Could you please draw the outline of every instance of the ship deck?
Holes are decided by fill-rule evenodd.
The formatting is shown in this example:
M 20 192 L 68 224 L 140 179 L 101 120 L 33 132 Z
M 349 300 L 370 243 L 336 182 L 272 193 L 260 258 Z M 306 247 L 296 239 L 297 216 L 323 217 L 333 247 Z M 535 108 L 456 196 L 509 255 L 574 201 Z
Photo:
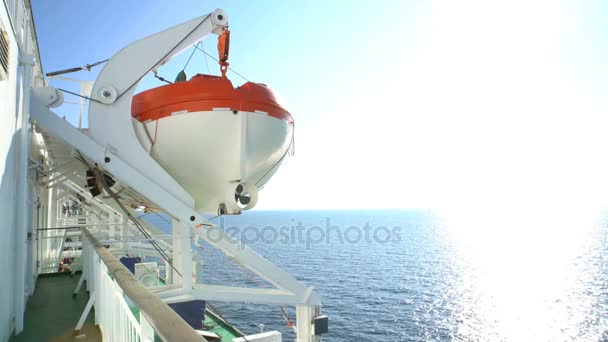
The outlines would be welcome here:
M 102 341 L 102 335 L 94 320 L 94 307 L 90 312 L 81 331 L 75 335 L 74 329 L 87 303 L 89 297 L 84 285 L 76 298 L 72 296 L 74 290 L 80 277 L 80 274 L 71 277 L 69 272 L 39 275 L 36 284 L 36 288 L 32 296 L 28 299 L 24 321 L 24 330 L 18 335 L 11 337 L 10 342 L 43 341 L 61 342 L 68 341 Z M 222 341 L 229 341 L 242 335 L 217 315 L 206 311 L 204 323 L 207 331 L 215 333 L 221 337 Z M 136 308 L 132 308 L 135 316 L 139 318 L 139 312 Z
M 48 341 L 59 342 L 76 340 L 81 341 L 102 341 L 101 333 L 94 323 L 94 309 L 91 310 L 83 328 L 76 336 L 74 333 L 74 329 L 85 307 L 89 297 L 83 286 L 77 297 L 71 297 L 79 279 L 80 275 L 70 276 L 69 272 L 38 275 L 35 292 L 29 299 L 27 303 L 24 321 L 24 330 L 18 335 L 12 337 L 10 341 Z

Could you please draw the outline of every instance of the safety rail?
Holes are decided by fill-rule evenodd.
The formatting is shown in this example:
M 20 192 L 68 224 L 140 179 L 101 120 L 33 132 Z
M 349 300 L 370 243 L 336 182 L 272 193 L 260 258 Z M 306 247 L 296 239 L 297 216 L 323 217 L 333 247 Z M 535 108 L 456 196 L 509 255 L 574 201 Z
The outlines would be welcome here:
M 55 219 L 56 227 L 42 227 L 36 228 L 36 238 L 38 246 L 37 262 L 39 274 L 72 271 L 72 262 L 78 261 L 82 247 L 82 238 L 79 226 L 86 225 L 87 218 L 83 216 L 64 213 Z
M 78 228 L 74 230 L 66 229 L 39 229 L 37 238 L 39 247 L 37 257 L 39 274 L 72 271 L 80 270 L 74 268 L 78 262 L 82 252 L 82 241 L 81 232 Z M 50 231 L 57 232 L 60 234 L 53 236 L 44 235 Z
M 143 337 L 142 332 L 142 326 L 130 309 L 124 297 L 122 290 L 115 280 L 108 275 L 108 267 L 102 262 L 96 253 L 93 258 L 95 263 L 99 266 L 95 275 L 98 279 L 97 283 L 99 287 L 93 291 L 95 297 L 96 309 L 99 313 L 97 318 L 104 340 L 113 341 L 124 341 L 131 342 L 142 341 Z
M 172 309 L 147 288 L 139 284 L 131 272 L 100 242 L 86 228 L 82 228 L 83 240 L 82 258 L 83 262 L 83 278 L 91 295 L 89 302 L 75 330 L 81 329 L 91 307 L 95 308 L 96 321 L 99 325 L 104 341 L 154 341 L 155 332 L 164 341 L 206 341 Z M 132 303 L 139 311 L 139 317 L 136 317 L 128 303 Z

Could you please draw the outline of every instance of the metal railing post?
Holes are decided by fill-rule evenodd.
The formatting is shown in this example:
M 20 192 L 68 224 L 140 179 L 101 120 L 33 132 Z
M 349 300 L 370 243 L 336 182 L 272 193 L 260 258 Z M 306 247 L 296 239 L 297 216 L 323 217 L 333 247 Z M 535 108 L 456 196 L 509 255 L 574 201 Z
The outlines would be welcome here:
M 85 228 L 82 228 L 83 236 L 83 254 L 87 260 L 95 259 L 90 263 L 86 262 L 87 285 L 90 285 L 91 294 L 95 296 L 94 303 L 96 320 L 103 334 L 111 340 L 125 341 L 134 333 L 138 336 L 140 341 L 148 340 L 152 342 L 156 332 L 164 341 L 206 341 L 172 309 L 157 296 L 138 282 L 130 271 Z M 125 295 L 140 309 L 140 323 L 134 316 L 125 300 Z

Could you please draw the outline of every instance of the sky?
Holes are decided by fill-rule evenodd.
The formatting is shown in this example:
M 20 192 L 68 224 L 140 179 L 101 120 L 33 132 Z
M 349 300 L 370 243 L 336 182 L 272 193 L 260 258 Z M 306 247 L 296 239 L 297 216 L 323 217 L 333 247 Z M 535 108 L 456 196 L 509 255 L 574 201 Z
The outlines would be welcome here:
M 608 207 L 608 64 L 608 3 L 601 1 L 420 1 L 209 1 L 143 2 L 111 0 L 100 2 L 32 0 L 44 71 L 49 72 L 104 60 L 130 42 L 222 7 L 229 15 L 231 34 L 230 66 L 250 80 L 267 84 L 279 94 L 295 119 L 295 153 L 259 194 L 258 209 L 281 209 L 439 208 L 450 210 L 465 208 L 535 210 L 558 207 L 582 209 Z M 197 52 L 186 70 L 189 76 L 199 72 L 218 74 L 217 64 Z M 159 70 L 162 77 L 173 79 L 190 54 L 190 49 Z M 78 106 L 68 104 L 60 113 L 76 123 Z M 94 80 L 99 69 L 69 75 L 74 78 Z M 215 55 L 216 37 L 210 36 L 204 42 L 205 49 Z M 151 77 L 143 80 L 140 89 L 162 85 Z M 228 74 L 235 86 L 245 82 L 236 75 Z M 51 86 L 70 87 L 63 82 L 51 81 Z

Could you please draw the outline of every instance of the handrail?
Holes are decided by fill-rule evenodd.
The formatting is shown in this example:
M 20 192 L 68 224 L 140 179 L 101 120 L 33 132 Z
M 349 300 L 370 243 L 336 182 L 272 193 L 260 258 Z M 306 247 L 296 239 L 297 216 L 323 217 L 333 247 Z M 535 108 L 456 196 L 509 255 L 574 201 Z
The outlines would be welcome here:
M 148 288 L 142 286 L 135 278 L 132 273 L 103 246 L 86 228 L 82 228 L 83 234 L 89 241 L 92 247 L 106 265 L 110 273 L 113 274 L 116 282 L 127 296 L 138 306 L 140 310 L 159 336 L 166 341 L 194 341 L 199 342 L 207 340 L 201 336 L 172 309 L 157 296 L 151 292 Z

